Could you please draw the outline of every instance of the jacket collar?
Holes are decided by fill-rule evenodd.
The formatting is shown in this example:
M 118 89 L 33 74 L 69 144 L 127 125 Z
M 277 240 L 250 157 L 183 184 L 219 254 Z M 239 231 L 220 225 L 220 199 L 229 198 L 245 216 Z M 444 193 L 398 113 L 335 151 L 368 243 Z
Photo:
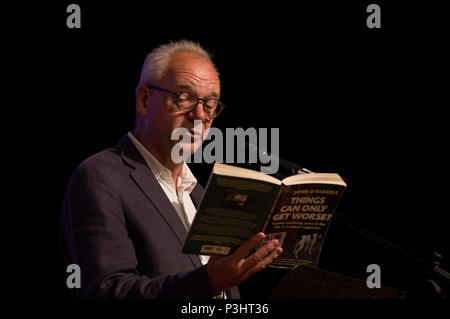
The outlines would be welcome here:
M 145 195 L 164 219 L 175 234 L 181 245 L 183 245 L 187 236 L 187 231 L 180 218 L 153 174 L 147 165 L 144 159 L 126 134 L 125 134 L 116 146 L 116 149 L 120 155 L 124 163 L 134 169 L 133 170 L 130 175 L 138 187 Z M 198 183 L 191 193 L 191 197 L 195 206 L 198 207 L 201 197 L 202 189 Z M 202 265 L 199 256 L 195 255 L 188 255 L 194 264 L 194 265 L 198 267 Z

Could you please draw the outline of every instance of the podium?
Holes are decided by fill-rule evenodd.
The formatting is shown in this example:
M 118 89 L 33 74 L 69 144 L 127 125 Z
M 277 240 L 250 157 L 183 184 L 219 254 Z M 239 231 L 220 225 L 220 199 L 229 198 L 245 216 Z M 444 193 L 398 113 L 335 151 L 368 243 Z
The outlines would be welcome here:
M 361 280 L 339 274 L 321 269 L 307 266 L 298 266 L 286 275 L 275 288 L 269 297 L 273 299 L 402 299 L 406 298 L 406 292 L 401 290 L 389 287 L 373 288 L 368 288 L 366 282 Z

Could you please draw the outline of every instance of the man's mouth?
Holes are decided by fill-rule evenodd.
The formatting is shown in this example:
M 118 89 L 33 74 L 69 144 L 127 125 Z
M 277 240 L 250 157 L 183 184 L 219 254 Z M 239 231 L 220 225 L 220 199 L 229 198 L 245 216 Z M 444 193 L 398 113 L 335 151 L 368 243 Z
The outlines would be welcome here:
M 199 132 L 194 130 L 195 129 L 190 129 L 189 132 L 191 138 L 194 139 L 198 139 L 202 137 L 200 133 Z

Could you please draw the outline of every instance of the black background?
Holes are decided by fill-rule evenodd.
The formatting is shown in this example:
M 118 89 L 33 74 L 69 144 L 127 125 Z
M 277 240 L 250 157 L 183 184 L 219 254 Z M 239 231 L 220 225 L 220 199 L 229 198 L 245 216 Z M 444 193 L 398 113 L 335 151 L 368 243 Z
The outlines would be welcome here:
M 371 2 L 305 4 L 301 3 L 271 3 L 237 4 L 225 3 L 167 4 L 123 2 L 118 3 L 77 1 L 81 8 L 81 29 L 67 29 L 66 24 L 68 1 L 48 7 L 51 41 L 48 54 L 51 76 L 49 112 L 52 133 L 49 144 L 57 154 L 51 175 L 55 187 L 51 197 L 57 270 L 55 274 L 57 298 L 74 298 L 65 285 L 65 267 L 58 246 L 59 210 L 70 175 L 77 165 L 88 156 L 116 144 L 123 134 L 134 128 L 134 92 L 145 57 L 154 47 L 172 40 L 189 39 L 197 41 L 212 52 L 221 76 L 223 100 L 228 107 L 212 126 L 220 128 L 280 128 L 280 156 L 317 172 L 336 172 L 345 178 L 348 187 L 337 211 L 422 259 L 435 250 L 444 254 L 443 265 L 448 269 L 448 235 L 445 221 L 448 213 L 448 135 L 446 109 L 448 102 L 448 39 L 443 8 L 436 4 L 388 3 L 377 1 L 381 8 L 381 29 L 368 29 L 366 7 Z M 405 259 L 373 243 L 333 220 L 323 248 L 318 267 L 365 280 L 367 265 L 374 263 L 381 265 L 382 285 L 411 290 L 411 297 L 419 293 L 424 276 Z M 241 285 L 243 298 L 267 296 L 284 272 L 268 269 Z M 191 166 L 200 183 L 205 186 L 211 165 L 196 164 Z

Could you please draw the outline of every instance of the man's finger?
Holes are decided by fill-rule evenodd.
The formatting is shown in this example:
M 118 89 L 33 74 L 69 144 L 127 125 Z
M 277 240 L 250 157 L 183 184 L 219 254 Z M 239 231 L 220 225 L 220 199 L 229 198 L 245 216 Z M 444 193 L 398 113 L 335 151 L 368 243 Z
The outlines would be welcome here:
M 254 235 L 240 246 L 237 249 L 230 257 L 234 262 L 238 262 L 246 257 L 251 251 L 253 249 L 263 241 L 265 237 L 265 233 L 260 232 Z
M 283 251 L 283 249 L 282 248 L 278 246 L 268 255 L 257 265 L 261 267 L 261 269 L 264 268 L 273 262 Z
M 242 266 L 245 270 L 246 271 L 262 261 L 274 251 L 279 245 L 279 244 L 278 240 L 274 239 L 259 249 L 246 259 Z
M 250 277 L 264 269 L 267 266 L 273 262 L 283 251 L 282 247 L 277 247 L 268 255 L 247 271 L 245 277 L 244 275 L 245 280 Z

